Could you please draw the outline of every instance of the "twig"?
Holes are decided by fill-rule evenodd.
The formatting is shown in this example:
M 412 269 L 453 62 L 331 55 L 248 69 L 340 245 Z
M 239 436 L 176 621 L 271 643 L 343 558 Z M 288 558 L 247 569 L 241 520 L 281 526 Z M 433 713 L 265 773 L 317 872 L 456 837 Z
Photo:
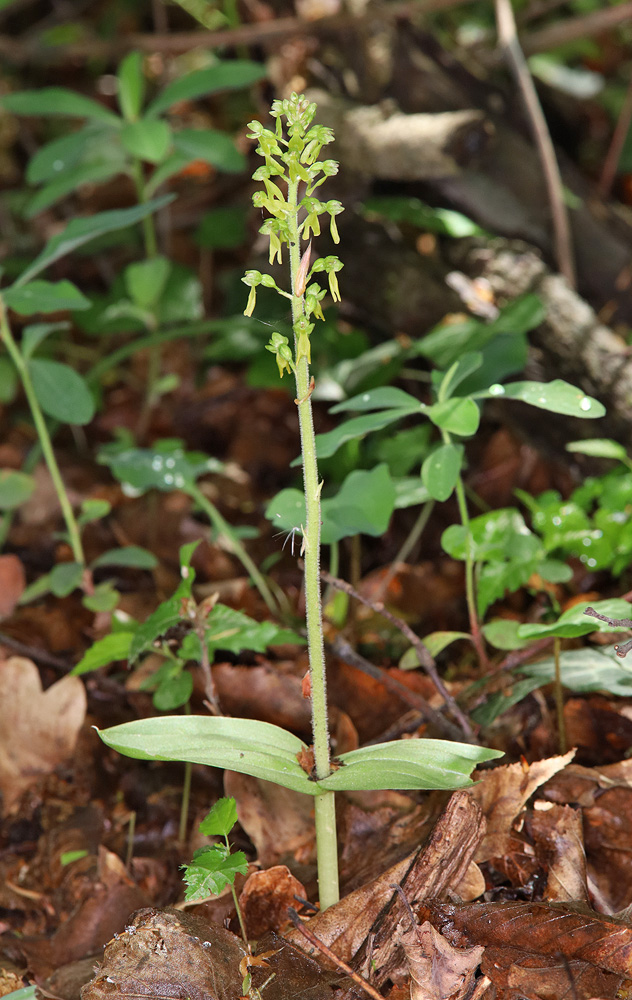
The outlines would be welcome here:
M 408 625 L 401 619 L 385 608 L 382 601 L 375 602 L 363 596 L 346 582 L 331 575 L 325 571 L 321 570 L 321 579 L 358 600 L 389 621 L 408 639 L 417 654 L 420 664 L 430 678 L 450 709 L 466 736 L 469 742 L 476 743 L 475 737 L 469 721 L 447 689 L 437 671 L 435 662 L 428 649 Z
M 416 711 L 418 717 L 422 720 L 434 725 L 443 735 L 452 740 L 459 740 L 461 736 L 461 731 L 438 711 L 430 706 L 423 697 L 410 689 L 396 678 L 392 677 L 387 671 L 373 664 L 358 653 L 352 647 L 342 636 L 338 635 L 333 641 L 327 644 L 328 649 L 336 656 L 378 681 L 385 687 Z
M 585 616 L 593 617 L 606 623 L 613 627 L 617 627 L 632 628 L 632 619 L 616 619 L 605 616 L 598 612 L 593 607 L 587 607 L 583 612 Z M 614 649 L 618 657 L 624 658 L 632 648 L 632 638 L 623 644 L 615 644 Z
M 69 673 L 71 667 L 68 662 L 45 651 L 23 643 L 0 631 L 0 645 L 6 646 L 21 655 L 27 656 L 35 662 L 45 666 L 51 667 L 64 673 Z
M 369 983 L 334 953 L 331 949 L 303 924 L 296 910 L 289 906 L 288 913 L 292 922 L 299 932 L 318 950 L 350 978 L 374 1000 L 384 1000 L 383 996 Z
M 632 75 L 628 85 L 623 105 L 620 112 L 610 145 L 607 152 L 598 186 L 598 192 L 601 198 L 605 200 L 610 194 L 621 155 L 632 121 Z
M 572 288 L 576 287 L 575 267 L 568 213 L 563 196 L 563 185 L 553 145 L 533 80 L 517 36 L 515 20 L 510 0 L 495 0 L 496 21 L 499 41 L 522 95 L 542 164 L 552 217 L 555 253 L 557 266 Z
M 96 39 L 56 46 L 43 45 L 39 40 L 25 41 L 5 35 L 0 37 L 0 56 L 12 64 L 78 62 L 92 59 L 107 60 L 119 59 L 122 55 L 131 50 L 168 55 L 181 55 L 194 49 L 232 47 L 255 45 L 296 35 L 318 35 L 348 28 L 368 20 L 372 22 L 380 18 L 386 21 L 413 18 L 473 2 L 472 0 L 404 0 L 404 2 L 385 4 L 378 9 L 371 8 L 370 13 L 361 17 L 346 13 L 311 21 L 295 17 L 288 17 L 216 31 L 195 31 L 153 35 L 137 33 L 118 37 L 111 41 Z
M 582 17 L 564 20 L 547 26 L 537 31 L 522 35 L 521 39 L 523 51 L 528 55 L 548 50 L 575 40 L 594 36 L 612 29 L 632 19 L 632 2 L 625 2 L 616 6 L 604 7 Z

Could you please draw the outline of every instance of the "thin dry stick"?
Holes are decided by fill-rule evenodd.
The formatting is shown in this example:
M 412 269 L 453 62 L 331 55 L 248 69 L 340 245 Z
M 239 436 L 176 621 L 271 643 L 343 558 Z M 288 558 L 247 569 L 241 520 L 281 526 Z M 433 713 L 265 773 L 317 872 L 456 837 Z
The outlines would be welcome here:
M 338 635 L 333 641 L 327 644 L 327 648 L 337 657 L 381 683 L 385 688 L 394 694 L 415 711 L 417 719 L 422 720 L 435 726 L 439 732 L 448 739 L 457 740 L 461 739 L 461 731 L 438 711 L 430 706 L 422 696 L 413 691 L 382 668 L 373 664 L 358 653 L 352 647 L 342 636 Z
M 384 1000 L 383 996 L 369 983 L 342 960 L 322 941 L 307 928 L 303 924 L 296 910 L 289 906 L 288 913 L 292 922 L 299 932 L 318 950 L 366 992 L 374 1000 Z
M 631 76 L 618 120 L 605 158 L 602 172 L 598 186 L 598 193 L 602 199 L 606 199 L 610 194 L 621 155 L 632 121 L 632 76 Z
M 532 78 L 518 39 L 513 11 L 510 0 L 495 0 L 496 21 L 499 41 L 522 95 L 540 157 L 545 178 L 553 225 L 555 254 L 557 266 L 573 289 L 576 285 L 574 258 L 568 214 L 563 196 L 563 185 L 553 145 Z
M 408 639 L 417 654 L 420 664 L 434 684 L 437 690 L 446 702 L 469 742 L 477 743 L 469 721 L 447 689 L 437 671 L 435 662 L 428 649 L 419 638 L 404 621 L 385 608 L 382 602 L 375 602 L 365 597 L 344 581 L 332 575 L 321 569 L 321 579 L 358 600 L 389 621 Z
M 523 51 L 530 55 L 536 52 L 546 51 L 566 43 L 580 39 L 594 36 L 623 24 L 632 18 L 632 2 L 626 2 L 617 6 L 605 7 L 584 16 L 573 19 L 567 19 L 547 26 L 541 29 L 522 36 L 522 45 Z

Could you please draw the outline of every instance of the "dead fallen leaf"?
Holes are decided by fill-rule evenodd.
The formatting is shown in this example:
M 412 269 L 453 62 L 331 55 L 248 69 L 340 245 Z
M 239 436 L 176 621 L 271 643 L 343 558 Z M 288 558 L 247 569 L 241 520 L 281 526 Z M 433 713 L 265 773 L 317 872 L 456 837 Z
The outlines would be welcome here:
M 86 696 L 83 684 L 78 677 L 66 676 L 43 692 L 38 669 L 32 661 L 21 657 L 13 657 L 0 663 L 0 703 L 2 710 L 0 721 L 0 790 L 3 796 L 4 812 L 9 813 L 15 809 L 25 789 L 34 784 L 40 776 L 50 774 L 60 764 L 72 755 L 86 712 Z
M 26 578 L 23 565 L 19 558 L 13 553 L 0 555 L 0 618 L 5 618 L 12 614 L 26 586 Z
M 588 902 L 588 892 L 586 878 L 586 858 L 584 848 L 582 816 L 580 811 L 567 806 L 553 806 L 538 810 L 537 805 L 549 805 L 544 803 L 536 803 L 536 807 L 528 818 L 528 828 L 535 842 L 536 850 L 541 856 L 548 874 L 544 898 L 552 902 Z
M 403 929 L 401 923 L 396 933 L 396 940 L 404 950 L 411 975 L 410 1000 L 457 1000 L 469 994 L 474 973 L 479 965 L 485 949 L 482 945 L 463 949 L 455 948 L 429 922 L 425 921 L 422 925 Z
M 253 872 L 247 880 L 239 898 L 239 902 L 249 938 L 257 939 L 270 930 L 279 930 L 288 920 L 287 907 L 297 907 L 297 897 L 306 899 L 305 888 L 291 873 L 286 865 L 278 865 L 261 871 Z
M 512 947 L 527 953 L 581 960 L 625 978 L 632 976 L 632 927 L 622 921 L 590 911 L 574 910 L 563 904 L 510 902 L 501 902 L 461 904 L 443 904 L 430 901 L 419 909 L 420 919 L 429 919 L 454 945 L 475 944 Z
M 610 1000 L 625 1000 L 619 996 L 621 977 L 597 968 L 585 962 L 574 960 L 562 961 L 558 958 L 547 956 L 534 956 L 520 949 L 486 947 L 480 970 L 489 977 L 493 984 L 497 1000 L 516 1000 L 520 997 L 530 1000 L 588 1000 L 599 997 Z
M 483 776 L 469 789 L 469 793 L 477 800 L 487 821 L 487 832 L 474 859 L 479 863 L 498 857 L 502 858 L 508 851 L 514 822 L 535 790 L 570 763 L 575 753 L 572 749 L 565 755 L 538 761 L 525 767 L 520 763 L 499 767 L 483 772 Z

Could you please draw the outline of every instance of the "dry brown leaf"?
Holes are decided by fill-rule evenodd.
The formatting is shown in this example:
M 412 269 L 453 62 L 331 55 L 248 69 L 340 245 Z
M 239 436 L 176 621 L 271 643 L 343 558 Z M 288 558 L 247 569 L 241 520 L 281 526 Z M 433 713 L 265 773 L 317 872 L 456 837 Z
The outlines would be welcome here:
M 43 692 L 38 669 L 32 661 L 21 657 L 13 657 L 0 663 L 0 704 L 2 708 L 0 720 L 0 789 L 2 793 L 5 813 L 13 811 L 25 790 L 37 781 L 40 776 L 50 774 L 61 763 L 71 757 L 86 713 L 86 696 L 84 686 L 78 677 L 66 676 Z
M 586 860 L 584 848 L 582 816 L 580 811 L 567 806 L 555 806 L 539 810 L 537 806 L 529 818 L 529 829 L 536 845 L 548 866 L 548 877 L 544 898 L 552 902 L 588 902 L 588 894 L 586 878 Z
M 411 978 L 410 992 L 411 1000 L 458 1000 L 462 997 L 469 995 L 473 975 L 479 965 L 485 949 L 482 945 L 458 950 L 451 944 L 426 920 L 422 925 L 402 930 L 400 926 L 396 935 L 397 941 L 403 948 L 408 962 Z
M 514 948 L 526 953 L 580 960 L 625 978 L 632 977 L 632 927 L 622 921 L 592 912 L 577 911 L 561 904 L 509 902 L 474 903 L 457 905 L 431 902 L 419 908 L 420 919 L 428 919 L 456 945 L 471 944 Z
M 26 578 L 23 564 L 17 556 L 11 553 L 0 555 L 0 618 L 5 618 L 12 614 L 26 586 Z
M 499 948 L 492 946 L 485 949 L 480 970 L 490 978 L 495 988 L 497 1000 L 516 1000 L 520 997 L 530 1000 L 589 1000 L 596 997 L 624 1000 L 619 994 L 622 978 L 597 968 L 585 962 L 575 960 L 563 961 L 556 957 L 534 956 L 515 948 Z
M 571 749 L 567 754 L 524 765 L 520 763 L 499 767 L 483 772 L 483 776 L 469 790 L 469 794 L 473 795 L 480 805 L 487 822 L 487 832 L 475 856 L 475 860 L 480 863 L 495 857 L 502 857 L 508 852 L 513 824 L 536 789 L 569 764 L 576 751 Z
M 254 872 L 249 876 L 239 897 L 239 902 L 249 938 L 257 939 L 270 930 L 279 930 L 288 920 L 288 907 L 297 907 L 297 898 L 306 899 L 305 888 L 299 880 L 294 877 L 285 865 L 279 865 L 264 870 Z

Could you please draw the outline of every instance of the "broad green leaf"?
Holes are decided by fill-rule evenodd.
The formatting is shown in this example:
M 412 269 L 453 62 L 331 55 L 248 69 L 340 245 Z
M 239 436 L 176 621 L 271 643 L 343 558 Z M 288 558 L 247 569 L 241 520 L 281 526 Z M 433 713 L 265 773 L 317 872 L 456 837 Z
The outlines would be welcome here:
M 108 233 L 124 229 L 136 223 L 170 203 L 176 197 L 170 194 L 130 208 L 107 211 L 87 217 L 73 219 L 63 231 L 50 239 L 40 254 L 13 284 L 12 288 L 25 284 L 55 261 L 65 256 L 86 243 Z
M 534 639 L 546 637 L 569 638 L 575 637 L 598 631 L 606 633 L 628 631 L 627 627 L 618 626 L 614 627 L 595 618 L 584 615 L 585 608 L 591 606 L 602 615 L 617 619 L 632 618 L 632 605 L 623 599 L 611 599 L 594 603 L 582 602 L 574 605 L 560 616 L 557 621 L 549 624 L 528 623 L 520 625 L 518 632 L 519 637 L 525 639 Z
M 82 581 L 84 569 L 80 563 L 70 562 L 66 563 L 61 563 L 55 566 L 49 575 L 49 586 L 52 593 L 57 597 L 63 597 L 67 596 L 74 590 L 80 587 Z
M 144 491 L 155 488 L 164 491 L 179 489 L 186 489 L 187 484 L 195 483 L 200 477 L 210 472 L 220 472 L 224 467 L 217 459 L 195 452 L 185 452 L 179 443 L 164 441 L 154 449 L 129 448 L 113 453 L 104 448 L 99 457 L 100 461 L 110 466 L 113 474 L 120 482 L 128 484 L 136 490 Z
M 470 520 L 471 554 L 476 561 L 516 559 L 525 562 L 544 554 L 540 542 L 527 526 L 521 513 L 515 508 L 501 508 Z M 467 532 L 463 526 L 455 524 L 445 530 L 442 537 L 442 546 L 449 555 L 457 559 L 465 559 Z
M 151 310 L 160 299 L 162 295 L 171 271 L 171 262 L 163 256 L 159 256 L 132 264 L 125 269 L 124 278 L 126 289 L 135 305 L 143 309 Z
M 358 534 L 381 536 L 387 529 L 395 504 L 395 488 L 385 463 L 370 471 L 356 470 L 348 475 L 336 496 L 321 500 L 321 544 L 330 544 L 343 538 Z M 275 496 L 266 509 L 266 516 L 278 532 L 297 533 L 297 546 L 301 545 L 302 529 L 306 522 L 304 494 L 299 490 L 287 488 Z
M 32 476 L 22 472 L 3 468 L 0 472 L 0 510 L 13 510 L 29 499 L 35 488 L 35 481 Z
M 122 632 L 112 633 L 97 641 L 89 648 L 81 659 L 70 673 L 77 675 L 83 674 L 109 664 L 116 661 L 128 659 L 131 642 L 134 632 Z
M 515 619 L 497 618 L 486 623 L 481 627 L 486 640 L 497 649 L 505 650 L 509 651 L 524 648 L 530 644 L 531 640 L 518 637 L 518 630 L 521 623 Z
M 426 410 L 427 415 L 434 424 L 447 432 L 457 434 L 461 436 L 470 436 L 476 433 L 480 420 L 480 413 L 479 408 L 473 400 L 468 398 L 453 397 L 442 402 L 436 403 Z
M 419 199 L 402 196 L 376 196 L 365 201 L 363 208 L 366 213 L 374 213 L 395 222 L 416 226 L 428 232 L 434 232 L 457 238 L 473 235 L 481 235 L 485 232 L 470 219 L 458 212 L 447 209 L 431 207 Z
M 563 651 L 560 655 L 560 671 L 563 686 L 577 692 L 606 691 L 616 695 L 629 698 L 632 694 L 632 673 L 624 667 L 624 662 L 614 654 L 590 648 Z M 555 663 L 553 657 L 536 663 L 520 666 L 520 672 L 542 684 L 552 682 L 555 676 Z
M 217 801 L 199 825 L 199 832 L 205 836 L 217 836 L 228 837 L 232 829 L 237 822 L 238 818 L 235 799 L 231 797 L 223 797 Z
M 506 332 L 519 335 L 524 334 L 532 330 L 542 322 L 546 317 L 547 312 L 546 307 L 542 301 L 537 295 L 530 293 L 524 295 L 505 306 L 496 320 L 492 324 L 495 334 Z
M 148 718 L 99 731 L 100 738 L 109 746 L 121 753 L 136 759 L 184 761 L 229 769 L 254 776 L 306 794 L 315 795 L 319 793 L 318 784 L 310 780 L 298 763 L 295 755 L 307 749 L 299 738 L 277 726 L 255 720 L 191 715 Z
M 84 379 L 69 366 L 52 360 L 35 358 L 29 361 L 28 368 L 36 396 L 43 411 L 48 415 L 65 423 L 84 425 L 91 421 L 95 411 L 94 399 Z
M 588 396 L 576 387 L 560 379 L 544 383 L 530 381 L 510 383 L 506 385 L 495 384 L 485 392 L 476 395 L 480 398 L 503 398 L 522 401 L 528 404 L 548 411 L 581 418 L 594 418 L 603 416 L 606 411 L 602 403 Z
M 58 322 L 46 322 L 31 324 L 23 329 L 21 344 L 21 352 L 24 359 L 26 360 L 30 359 L 38 347 L 46 337 L 53 333 L 69 330 L 69 323 L 66 321 Z
M 454 642 L 463 639 L 471 641 L 471 634 L 457 631 L 436 631 L 422 638 L 423 644 L 428 650 L 433 658 Z M 421 664 L 416 650 L 412 646 L 400 659 L 398 666 L 403 670 L 408 670 L 417 669 Z
M 395 741 L 362 748 L 340 755 L 341 766 L 327 778 L 318 782 L 319 787 L 332 791 L 353 790 L 456 789 L 472 784 L 470 774 L 477 764 L 503 756 L 502 752 L 468 744 L 428 739 Z
M 401 419 L 407 414 L 401 409 L 387 409 L 374 413 L 370 413 L 349 419 L 330 432 L 316 435 L 317 456 L 320 460 L 331 456 L 347 441 L 365 437 L 369 433 L 380 430 Z M 300 464 L 300 458 L 294 464 Z
M 129 122 L 135 121 L 139 116 L 142 108 L 146 83 L 143 71 L 142 56 L 139 52 L 130 52 L 119 65 L 117 74 L 118 80 L 118 103 L 124 118 Z
M 338 413 L 352 410 L 361 412 L 366 411 L 398 408 L 407 413 L 418 413 L 427 409 L 420 401 L 410 394 L 394 386 L 382 386 L 367 391 L 337 404 L 331 408 L 330 413 Z
M 423 504 L 432 499 L 427 489 L 423 484 L 420 476 L 402 477 L 393 479 L 395 490 L 395 509 L 402 509 Z
M 480 352 L 468 352 L 453 363 L 442 379 L 437 393 L 439 401 L 444 401 L 452 396 L 458 387 L 463 381 L 480 368 L 483 362 L 483 354 Z
M 185 900 L 189 901 L 205 898 L 212 895 L 219 895 L 227 885 L 233 885 L 236 874 L 246 875 L 248 868 L 248 864 L 245 854 L 240 851 L 228 854 L 224 845 L 214 845 L 197 849 L 190 864 L 181 866 L 184 871 L 183 878 L 187 887 L 185 891 Z
M 4 95 L 0 99 L 0 106 L 15 114 L 31 116 L 62 116 L 86 118 L 119 125 L 121 119 L 99 103 L 78 93 L 59 87 L 50 87 L 37 90 L 22 91 Z
M 323 499 L 321 503 L 322 526 L 321 539 L 323 544 L 329 544 L 357 534 L 365 534 L 376 537 L 382 536 L 386 531 L 395 506 L 395 488 L 386 464 L 383 463 L 369 471 L 355 470 L 347 476 L 335 497 Z
M 104 499 L 88 498 L 82 502 L 78 522 L 81 527 L 105 517 L 111 512 L 112 506 L 110 502 Z
M 520 680 L 516 679 L 509 687 L 494 693 L 482 704 L 477 706 L 471 713 L 471 717 L 474 722 L 482 727 L 488 727 L 502 714 L 521 701 L 541 685 L 537 678 L 528 678 Z
M 238 173 L 244 171 L 247 163 L 245 156 L 237 150 L 233 140 L 226 133 L 209 128 L 204 130 L 186 129 L 176 132 L 173 137 L 175 150 L 191 160 L 201 160 L 224 172 Z
M 105 581 L 95 586 L 93 592 L 82 597 L 82 603 L 85 608 L 96 613 L 109 613 L 115 610 L 120 600 L 120 594 L 113 586 L 110 581 Z
M 271 621 L 258 622 L 241 612 L 218 602 L 208 615 L 205 637 L 209 654 L 213 654 L 214 650 L 219 649 L 234 653 L 239 653 L 244 650 L 250 650 L 254 652 L 265 652 L 270 646 L 288 643 L 304 644 L 305 640 L 292 631 L 281 628 Z
M 31 315 L 35 313 L 48 313 L 67 310 L 83 310 L 91 307 L 91 303 L 72 282 L 65 280 L 54 282 L 38 279 L 17 287 L 11 287 L 2 291 L 2 297 L 9 308 L 21 315 Z
M 149 551 L 139 546 L 132 545 L 109 550 L 97 558 L 91 565 L 91 569 L 96 569 L 111 566 L 127 567 L 148 570 L 156 568 L 158 564 L 157 558 Z
M 596 439 L 590 439 L 570 442 L 566 445 L 566 449 L 571 452 L 584 454 L 595 457 L 615 459 L 623 462 L 629 464 L 630 460 L 625 447 L 615 440 L 609 439 Z
M 146 110 L 146 117 L 155 117 L 181 101 L 195 100 L 200 97 L 222 91 L 245 88 L 266 77 L 266 71 L 261 65 L 247 60 L 233 60 L 219 63 L 209 68 L 195 71 L 168 84 Z
M 101 183 L 125 171 L 126 165 L 123 153 L 117 141 L 116 146 L 120 155 L 92 163 L 81 164 L 65 172 L 59 177 L 49 182 L 36 194 L 28 202 L 25 212 L 26 218 L 32 218 L 71 193 L 76 192 L 81 185 Z
M 153 695 L 153 705 L 159 711 L 170 712 L 185 705 L 190 701 L 193 691 L 193 676 L 188 670 L 180 670 L 176 675 L 161 682 Z
M 36 185 L 59 179 L 81 164 L 99 162 L 115 153 L 119 142 L 112 142 L 116 132 L 100 124 L 88 124 L 79 130 L 46 143 L 30 159 L 27 168 L 26 177 L 29 184 Z
M 446 444 L 440 446 L 427 457 L 422 466 L 421 477 L 423 484 L 432 498 L 442 502 L 448 499 L 456 484 L 461 468 L 463 452 L 462 445 Z
M 141 623 L 135 631 L 129 651 L 129 661 L 132 666 L 142 654 L 153 649 L 156 640 L 163 636 L 172 627 L 182 622 L 182 603 L 183 599 L 190 597 L 192 584 L 194 579 L 194 573 L 190 569 L 188 579 L 183 579 L 173 595 L 160 604 L 145 622 Z
M 148 119 L 142 119 L 138 121 L 128 122 L 123 125 L 120 134 L 121 144 L 131 155 L 145 161 L 156 164 L 162 162 L 166 157 L 172 142 L 172 134 L 169 125 L 162 120 Z

